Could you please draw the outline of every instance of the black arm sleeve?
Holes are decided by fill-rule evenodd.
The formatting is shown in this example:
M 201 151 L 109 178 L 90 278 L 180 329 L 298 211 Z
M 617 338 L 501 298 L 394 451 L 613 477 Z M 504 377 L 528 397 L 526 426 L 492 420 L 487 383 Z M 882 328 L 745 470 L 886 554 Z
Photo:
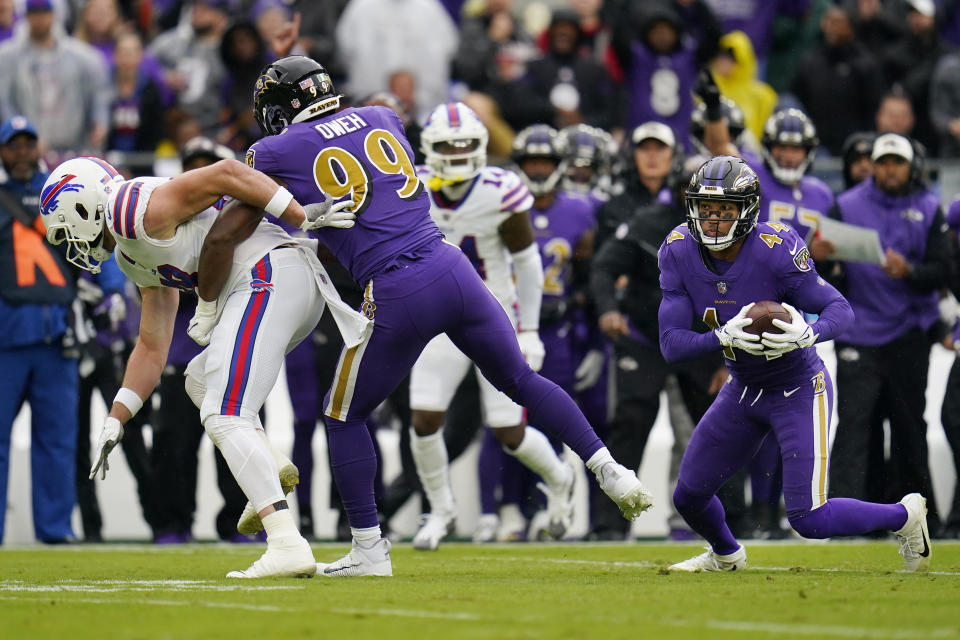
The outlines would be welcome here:
M 928 233 L 926 251 L 922 263 L 914 264 L 912 270 L 907 277 L 907 282 L 917 291 L 926 292 L 938 289 L 948 285 L 951 280 L 950 276 L 952 268 L 949 245 L 942 210 L 938 208 Z
M 626 239 L 612 238 L 603 245 L 593 260 L 590 272 L 590 291 L 593 298 L 598 316 L 606 312 L 619 310 L 615 285 L 618 278 L 622 275 L 629 275 L 636 270 L 639 257 L 639 249 Z

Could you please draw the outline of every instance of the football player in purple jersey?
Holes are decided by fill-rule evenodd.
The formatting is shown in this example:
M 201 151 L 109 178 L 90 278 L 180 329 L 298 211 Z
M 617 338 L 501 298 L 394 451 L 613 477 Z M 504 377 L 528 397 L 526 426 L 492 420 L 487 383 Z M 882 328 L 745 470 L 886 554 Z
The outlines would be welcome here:
M 930 547 L 926 521 L 926 500 L 919 494 L 909 494 L 896 504 L 876 504 L 845 498 L 826 499 L 829 448 L 828 431 L 833 401 L 833 384 L 814 344 L 834 338 L 853 323 L 853 311 L 844 296 L 818 276 L 802 238 L 792 228 L 777 222 L 758 223 L 761 190 L 758 176 L 746 162 L 733 156 L 718 156 L 705 163 L 694 175 L 686 191 L 687 223 L 674 228 L 658 251 L 663 297 L 659 312 L 660 345 L 665 359 L 674 362 L 722 349 L 731 376 L 697 426 L 683 458 L 674 498 L 675 506 L 691 527 L 711 544 L 706 552 L 670 567 L 682 571 L 730 571 L 746 567 L 746 553 L 725 524 L 723 509 L 715 493 L 724 481 L 749 461 L 768 436 L 777 439 L 781 452 L 787 514 L 793 529 L 806 538 L 860 535 L 877 530 L 891 530 L 898 536 L 906 570 L 925 570 L 929 565 Z M 791 321 L 773 320 L 778 332 L 767 331 L 758 336 L 744 330 L 753 322 L 747 315 L 754 302 L 778 300 L 790 314 Z M 702 334 L 691 329 L 694 318 L 701 318 L 712 330 Z M 820 315 L 817 321 L 809 325 L 797 307 Z
M 651 498 L 634 473 L 615 462 L 573 401 L 558 386 L 533 372 L 524 359 L 513 324 L 462 251 L 444 242 L 429 213 L 429 201 L 412 161 L 413 154 L 396 113 L 382 106 L 340 109 L 340 99 L 325 68 L 307 57 L 287 57 L 265 66 L 255 86 L 254 115 L 266 136 L 248 150 L 247 163 L 286 184 L 292 192 L 309 201 L 329 199 L 351 203 L 357 222 L 347 233 L 318 236 L 364 289 L 363 313 L 372 320 L 372 329 L 360 345 L 344 350 L 324 406 L 332 470 L 351 524 L 353 543 L 350 553 L 335 562 L 317 567 L 319 576 L 393 575 L 388 541 L 382 538 L 374 501 L 373 480 L 377 462 L 364 420 L 409 371 L 427 341 L 443 332 L 479 366 L 486 378 L 527 410 L 530 420 L 567 443 L 598 476 L 601 486 L 631 520 L 650 507 Z

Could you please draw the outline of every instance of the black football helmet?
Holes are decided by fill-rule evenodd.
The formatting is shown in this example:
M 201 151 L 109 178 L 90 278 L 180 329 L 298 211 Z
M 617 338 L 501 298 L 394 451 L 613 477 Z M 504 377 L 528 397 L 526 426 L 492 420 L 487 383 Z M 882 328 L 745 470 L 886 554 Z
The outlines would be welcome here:
M 540 196 L 552 192 L 557 186 L 560 179 L 564 173 L 567 165 L 565 144 L 564 140 L 554 128 L 545 124 L 536 124 L 528 127 L 519 132 L 514 141 L 511 156 L 512 161 L 516 164 L 519 174 L 533 195 Z M 523 161 L 533 157 L 547 158 L 555 162 L 554 170 L 547 175 L 529 175 L 523 169 Z
M 820 144 L 813 122 L 804 112 L 796 108 L 789 108 L 777 112 L 770 116 L 765 124 L 761 142 L 761 152 L 765 162 L 777 180 L 785 184 L 790 185 L 798 183 L 814 161 L 816 147 Z M 781 167 L 772 156 L 771 148 L 777 144 L 801 146 L 806 150 L 806 157 L 797 168 Z
M 254 90 L 254 116 L 264 135 L 277 135 L 288 125 L 306 120 L 338 109 L 342 95 L 337 93 L 329 74 L 323 66 L 308 57 L 300 56 L 289 56 L 266 65 L 261 71 Z
M 746 162 L 734 156 L 716 156 L 706 162 L 696 171 L 684 193 L 685 197 L 687 223 L 693 238 L 710 250 L 719 251 L 728 248 L 737 240 L 747 235 L 756 227 L 759 210 L 761 191 L 759 178 Z M 711 218 L 700 215 L 699 206 L 701 201 L 735 202 L 739 208 L 739 214 L 727 234 L 723 236 L 712 236 L 703 234 L 703 223 Z

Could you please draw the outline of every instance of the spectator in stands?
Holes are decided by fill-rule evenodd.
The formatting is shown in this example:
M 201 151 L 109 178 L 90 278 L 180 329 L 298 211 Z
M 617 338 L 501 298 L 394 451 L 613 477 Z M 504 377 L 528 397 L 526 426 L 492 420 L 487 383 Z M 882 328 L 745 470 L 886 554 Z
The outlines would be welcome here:
M 779 15 L 798 17 L 805 15 L 811 0 L 705 0 L 721 23 L 723 32 L 742 31 L 747 35 L 751 42 L 757 57 L 758 75 L 759 80 L 765 77 L 766 59 L 770 51 L 773 39 L 773 21 Z
M 454 63 L 454 76 L 466 83 L 471 90 L 490 93 L 494 90 L 491 86 L 501 81 L 508 82 L 518 79 L 523 73 L 523 62 L 535 56 L 533 41 L 512 14 L 513 0 L 487 0 L 482 13 L 463 17 L 459 44 Z
M 71 516 L 75 502 L 74 464 L 77 430 L 77 361 L 64 355 L 62 341 L 67 333 L 69 309 L 76 292 L 73 272 L 64 257 L 44 241 L 44 230 L 39 218 L 40 191 L 49 175 L 40 169 L 37 130 L 25 117 L 16 115 L 0 125 L 0 157 L 6 174 L 0 188 L 0 372 L 0 482 L 0 542 L 3 534 L 13 421 L 25 401 L 31 408 L 31 482 L 33 493 L 32 507 L 36 539 L 48 543 L 68 542 L 72 537 Z
M 222 102 L 220 90 L 225 74 L 219 51 L 220 43 L 228 22 L 229 0 L 192 0 L 189 27 L 172 29 L 158 36 L 150 45 L 149 51 L 165 68 L 166 83 L 177 93 L 176 105 L 198 122 L 205 133 L 212 135 L 216 133 Z
M 930 115 L 932 123 L 938 135 L 938 155 L 944 158 L 960 158 L 960 53 L 951 53 L 942 57 L 937 64 L 931 81 L 930 104 Z
M 909 137 L 913 131 L 915 124 L 914 110 L 909 97 L 902 91 L 894 90 L 884 95 L 881 100 L 875 116 L 877 134 L 890 133 L 896 133 L 905 137 Z
M 842 7 L 832 6 L 825 12 L 821 21 L 824 43 L 808 52 L 798 67 L 792 82 L 792 90 L 814 122 L 819 133 L 821 143 L 833 154 L 839 154 L 843 141 L 850 132 L 871 129 L 882 86 L 879 66 L 862 45 L 856 42 L 850 13 Z
M 924 408 L 931 343 L 943 337 L 930 335 L 938 320 L 939 290 L 947 284 L 951 266 L 943 216 L 937 199 L 920 181 L 921 164 L 909 139 L 892 133 L 879 136 L 873 146 L 874 175 L 838 197 L 833 215 L 844 222 L 877 230 L 885 252 L 883 265 L 842 261 L 842 290 L 857 316 L 857 325 L 836 339 L 839 422 L 832 451 L 830 494 L 866 498 L 872 417 L 879 402 L 885 402 L 891 425 L 891 457 L 900 471 L 900 486 L 889 487 L 891 493 L 907 488 L 933 495 L 929 473 Z M 930 528 L 935 532 L 939 526 L 935 501 L 928 501 Z
M 644 122 L 659 121 L 669 125 L 683 150 L 688 148 L 688 129 L 693 106 L 691 90 L 696 80 L 699 65 L 706 61 L 704 53 L 716 51 L 716 41 L 710 39 L 697 42 L 685 37 L 684 24 L 679 13 L 672 4 L 663 2 L 631 3 L 615 25 L 614 43 L 619 63 L 624 70 L 627 97 L 626 124 L 631 129 Z
M 232 24 L 224 34 L 220 48 L 220 54 L 226 73 L 222 90 L 224 111 L 221 117 L 222 128 L 217 136 L 218 141 L 237 151 L 244 151 L 261 136 L 259 129 L 254 119 L 250 99 L 250 87 L 254 85 L 264 64 L 268 61 L 268 53 L 265 43 L 258 30 L 250 21 L 239 21 Z
M 139 35 L 135 32 L 126 32 L 117 39 L 114 55 L 114 70 L 113 74 L 114 92 L 110 110 L 110 127 L 107 144 L 108 150 L 153 152 L 163 135 L 163 104 L 160 91 L 144 63 L 143 46 Z
M 284 4 L 295 14 L 299 14 L 301 18 L 298 40 L 298 45 L 309 57 L 322 62 L 332 77 L 335 85 L 339 87 L 341 82 L 345 77 L 345 72 L 337 57 L 335 37 L 336 24 L 349 0 L 342 0 L 284 0 Z
M 0 42 L 6 41 L 13 36 L 15 26 L 17 22 L 17 15 L 14 0 L 0 0 Z
M 116 0 L 89 0 L 83 7 L 74 33 L 75 37 L 97 49 L 104 57 L 110 67 L 113 63 L 113 58 L 117 37 L 121 28 L 121 20 Z
M 720 40 L 720 52 L 711 64 L 711 70 L 721 93 L 734 101 L 743 112 L 746 126 L 757 140 L 761 137 L 765 121 L 772 114 L 777 103 L 777 95 L 771 87 L 757 78 L 757 63 L 750 40 L 744 32 L 736 31 L 724 35 Z
M 434 105 L 445 102 L 448 97 L 450 65 L 458 45 L 458 32 L 448 13 L 437 0 L 350 0 L 342 14 L 336 29 L 338 52 L 347 70 L 347 89 L 353 95 L 364 96 L 387 89 L 389 75 L 398 70 L 409 70 L 415 78 L 417 112 L 414 117 L 423 120 Z
M 936 6 L 933 0 L 906 0 L 909 7 L 906 18 L 908 28 L 906 37 L 898 43 L 886 48 L 882 61 L 887 82 L 900 85 L 911 101 L 916 119 L 916 126 L 913 136 L 935 154 L 937 140 L 930 116 L 930 84 L 938 60 L 949 51 L 949 47 L 938 34 L 936 28 Z
M 51 0 L 26 0 L 28 30 L 0 46 L 0 117 L 8 118 L 15 114 L 24 114 L 35 124 L 45 144 L 54 151 L 99 151 L 105 142 L 108 129 L 110 90 L 108 73 L 102 56 L 88 45 L 64 33 L 60 25 L 56 24 Z
M 854 23 L 857 39 L 875 58 L 880 59 L 891 47 L 896 45 L 905 35 L 905 29 L 895 12 L 891 11 L 890 7 L 881 0 L 846 0 L 843 5 L 850 11 L 854 18 Z
M 578 15 L 569 11 L 558 11 L 553 14 L 547 34 L 548 50 L 543 56 L 527 63 L 525 75 L 515 82 L 523 87 L 521 99 L 512 100 L 512 105 L 502 104 L 506 118 L 515 127 L 525 126 L 537 123 L 550 123 L 559 128 L 582 123 L 609 129 L 618 119 L 615 89 L 604 65 L 592 59 L 579 56 L 580 29 Z

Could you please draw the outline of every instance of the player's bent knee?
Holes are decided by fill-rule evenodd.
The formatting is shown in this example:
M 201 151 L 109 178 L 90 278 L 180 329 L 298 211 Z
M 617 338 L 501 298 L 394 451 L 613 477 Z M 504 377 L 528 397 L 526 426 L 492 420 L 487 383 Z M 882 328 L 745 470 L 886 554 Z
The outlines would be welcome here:
M 199 379 L 188 372 L 184 377 L 184 384 L 186 393 L 196 407 L 200 409 L 206 393 L 206 386 L 203 380 Z
M 802 537 L 808 539 L 823 539 L 831 536 L 828 526 L 826 510 L 819 509 L 812 511 L 807 511 L 797 514 L 788 514 L 788 520 L 792 528 Z
M 411 421 L 414 429 L 418 436 L 424 436 L 438 432 L 443 425 L 445 418 L 445 412 L 435 411 L 413 410 L 411 414 Z
M 683 485 L 678 482 L 673 495 L 674 506 L 681 515 L 686 513 L 691 514 L 695 514 L 701 512 L 708 504 L 712 496 L 705 496 L 693 493 Z
M 257 430 L 259 420 L 240 416 L 228 416 L 215 414 L 209 416 L 204 420 L 203 425 L 207 434 L 218 447 L 231 432 L 240 429 L 248 429 Z

